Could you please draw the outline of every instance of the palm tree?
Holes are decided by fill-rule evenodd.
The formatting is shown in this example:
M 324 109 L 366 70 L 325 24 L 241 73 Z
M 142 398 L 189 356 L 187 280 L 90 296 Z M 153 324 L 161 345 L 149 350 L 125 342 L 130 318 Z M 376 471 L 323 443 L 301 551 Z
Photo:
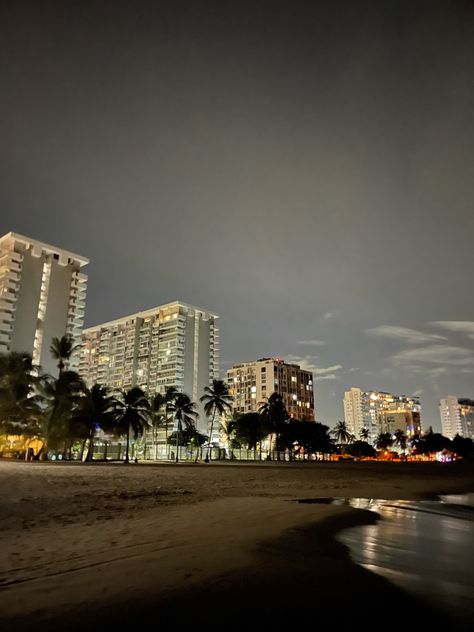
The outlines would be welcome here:
M 97 384 L 95 384 L 89 389 L 85 388 L 84 395 L 78 399 L 78 407 L 72 417 L 72 421 L 78 429 L 84 440 L 83 445 L 83 451 L 86 440 L 89 439 L 89 445 L 86 460 L 92 460 L 93 456 L 94 442 L 94 437 L 98 427 L 107 433 L 113 431 L 116 414 L 117 402 L 116 398 L 110 395 L 108 387 Z
M 391 434 L 387 432 L 388 433 L 380 433 L 377 438 L 376 443 L 376 448 L 379 450 L 386 450 L 393 445 L 393 439 Z
M 211 386 L 205 386 L 204 393 L 200 399 L 201 402 L 205 402 L 204 407 L 204 411 L 208 417 L 212 416 L 208 446 L 208 450 L 205 458 L 205 462 L 209 462 L 210 458 L 211 444 L 214 424 L 216 415 L 222 416 L 232 411 L 231 403 L 234 399 L 229 393 L 228 386 L 223 380 L 217 379 L 213 379 Z
M 188 430 L 196 431 L 196 422 L 198 415 L 196 410 L 196 405 L 187 394 L 178 392 L 170 402 L 168 403 L 166 408 L 167 412 L 171 414 L 176 424 L 176 454 L 175 461 L 179 462 L 179 444 L 180 436 L 183 426 Z
M 128 464 L 129 460 L 130 430 L 132 430 L 135 438 L 142 435 L 150 420 L 151 411 L 149 402 L 143 390 L 138 387 L 133 387 L 127 391 L 122 393 L 120 399 L 117 399 L 116 409 L 116 420 L 114 429 L 115 433 L 121 436 L 126 435 L 126 453 L 124 462 Z
M 237 446 L 238 442 L 235 436 L 235 421 L 238 417 L 234 411 L 233 417 L 226 417 L 220 420 L 221 430 L 224 435 L 226 439 L 229 452 L 230 459 L 234 459 L 234 454 L 233 449 Z
M 59 338 L 53 336 L 50 348 L 50 353 L 54 359 L 58 360 L 58 364 L 59 374 L 61 374 L 74 352 L 80 348 L 80 345 L 76 345 L 72 336 L 67 334 Z
M 228 423 L 228 429 L 229 433 L 234 434 L 236 441 L 250 449 L 257 450 L 257 444 L 265 438 L 268 433 L 263 422 L 263 419 L 261 415 L 255 412 L 252 412 L 239 415 Z
M 44 410 L 43 420 L 44 428 L 44 443 L 41 454 L 43 459 L 47 458 L 48 444 L 71 439 L 71 420 L 79 405 L 79 401 L 86 389 L 84 382 L 76 371 L 63 371 L 56 379 L 49 375 L 39 376 L 39 388 L 44 399 L 47 404 Z
M 295 421 L 292 424 L 290 439 L 291 443 L 298 446 L 300 452 L 303 451 L 303 455 L 309 455 L 318 453 L 322 455 L 323 459 L 334 451 L 334 441 L 330 435 L 329 427 L 318 422 Z
M 12 352 L 0 354 L 0 433 L 34 436 L 40 433 L 38 423 L 42 413 L 43 398 L 38 394 L 38 379 L 34 372 L 31 355 L 25 353 Z
M 171 386 L 166 389 L 165 394 L 157 393 L 151 401 L 151 417 L 154 433 L 153 442 L 156 443 L 156 430 L 161 427 L 163 427 L 165 431 L 165 445 L 168 446 L 168 436 L 169 414 L 167 411 L 167 404 L 173 400 L 177 393 L 176 387 Z
M 451 444 L 451 440 L 439 433 L 434 433 L 431 426 L 428 431 L 420 438 L 416 446 L 417 453 L 422 454 L 433 454 L 450 448 Z
M 166 430 L 167 427 L 166 420 L 166 415 L 164 409 L 164 395 L 160 393 L 156 393 L 154 397 L 151 398 L 150 403 L 150 417 L 152 426 L 153 444 L 156 450 L 157 438 L 157 431 L 163 424 Z M 155 453 L 155 459 L 156 457 L 156 451 Z
M 361 440 L 366 441 L 370 438 L 370 432 L 368 428 L 363 427 L 360 431 L 359 435 Z
M 289 416 L 285 406 L 281 395 L 275 392 L 270 395 L 268 399 L 260 404 L 259 412 L 262 416 L 267 425 L 267 435 L 270 435 L 269 453 L 267 459 L 271 459 L 271 437 L 274 432 L 276 435 L 277 450 L 279 437 L 289 419 Z M 279 451 L 277 457 L 279 460 Z
M 407 446 L 407 436 L 403 430 L 399 429 L 397 429 L 394 434 L 396 443 L 400 446 L 401 450 L 405 450 Z
M 353 435 L 349 431 L 345 422 L 343 421 L 338 421 L 336 425 L 331 432 L 334 436 L 339 444 L 347 444 L 353 439 Z

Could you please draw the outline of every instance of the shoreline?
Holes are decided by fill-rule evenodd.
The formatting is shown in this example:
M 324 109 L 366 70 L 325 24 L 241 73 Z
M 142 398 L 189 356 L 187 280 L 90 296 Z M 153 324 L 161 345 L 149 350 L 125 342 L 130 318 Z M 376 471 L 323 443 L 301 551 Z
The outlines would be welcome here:
M 183 555 L 166 556 L 174 546 L 163 548 L 150 559 L 150 552 L 136 552 L 121 560 L 99 562 L 94 566 L 70 569 L 47 576 L 25 579 L 0 591 L 0 622 L 6 626 L 14 624 L 16 630 L 30 630 L 45 627 L 51 630 L 83 630 L 84 626 L 103 627 L 128 627 L 143 621 L 155 621 L 165 629 L 183 625 L 205 625 L 211 629 L 240 629 L 251 621 L 253 626 L 268 625 L 270 620 L 272 628 L 285 629 L 296 621 L 300 624 L 319 623 L 345 625 L 354 624 L 354 614 L 369 594 L 371 606 L 370 620 L 365 621 L 364 628 L 379 628 L 381 617 L 387 616 L 387 604 L 396 603 L 401 612 L 416 612 L 427 625 L 450 625 L 450 619 L 440 611 L 398 588 L 385 579 L 362 568 L 352 561 L 347 547 L 337 540 L 337 535 L 344 529 L 377 523 L 379 515 L 367 510 L 325 505 L 322 509 L 319 505 L 313 515 L 301 516 L 294 525 L 286 528 L 272 537 L 252 538 L 240 544 L 240 561 L 234 558 L 214 559 L 201 577 L 192 579 L 200 560 L 192 555 L 192 548 L 184 546 Z M 60 593 L 67 577 L 68 588 L 62 596 L 77 596 L 77 589 L 93 588 L 88 594 L 83 594 L 79 603 L 65 605 Z M 4 596 L 17 603 L 9 613 L 3 601 Z M 167 574 L 173 570 L 180 571 L 173 582 Z M 54 602 L 49 604 L 46 595 L 54 595 Z M 285 602 L 291 607 L 281 608 Z M 114 591 L 109 590 L 113 581 Z
M 178 621 L 220 627 L 241 627 L 250 619 L 263 626 L 279 612 L 273 627 L 293 625 L 296 608 L 300 622 L 324 620 L 353 622 L 353 610 L 366 594 L 378 595 L 381 605 L 394 600 L 424 612 L 425 619 L 440 622 L 444 616 L 351 561 L 347 548 L 335 538 L 342 529 L 375 522 L 375 513 L 342 505 L 294 502 L 299 499 L 349 497 L 413 499 L 474 490 L 472 468 L 451 469 L 452 476 L 444 478 L 444 469 L 405 471 L 382 467 L 387 474 L 381 485 L 371 469 L 336 465 L 336 469 L 324 476 L 324 467 L 258 467 L 262 480 L 254 478 L 255 467 L 238 467 L 238 478 L 228 467 L 168 468 L 133 467 L 120 469 L 89 466 L 81 469 L 55 464 L 34 467 L 39 479 L 28 466 L 0 468 L 0 473 L 17 479 L 17 491 L 10 487 L 11 497 L 2 498 L 0 517 L 10 527 L 2 532 L 2 550 L 7 553 L 0 566 L 0 621 L 27 630 L 43 625 L 53 630 L 81 628 L 85 625 L 129 625 L 153 616 L 158 624 L 173 625 Z M 346 620 L 337 603 L 342 586 L 348 606 Z M 100 491 L 101 472 L 113 473 L 105 494 Z M 294 605 L 280 612 L 278 606 L 286 600 Z M 323 610 L 310 615 L 317 602 Z M 42 491 L 45 502 L 36 498 Z M 377 616 L 384 616 L 382 606 Z

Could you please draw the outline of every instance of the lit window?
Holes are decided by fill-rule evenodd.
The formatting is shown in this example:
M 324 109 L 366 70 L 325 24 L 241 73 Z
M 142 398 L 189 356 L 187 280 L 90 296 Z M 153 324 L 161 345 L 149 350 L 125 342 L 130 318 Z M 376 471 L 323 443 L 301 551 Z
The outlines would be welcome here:
M 256 386 L 252 386 L 251 389 L 251 391 L 252 393 L 256 393 Z
M 291 376 L 291 380 L 292 382 L 296 382 L 297 380 L 296 376 Z

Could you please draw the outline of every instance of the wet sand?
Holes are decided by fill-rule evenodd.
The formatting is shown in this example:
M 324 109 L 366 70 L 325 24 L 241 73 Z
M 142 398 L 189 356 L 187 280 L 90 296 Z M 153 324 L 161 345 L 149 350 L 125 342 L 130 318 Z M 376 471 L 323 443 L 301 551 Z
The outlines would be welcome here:
M 332 463 L 232 465 L 137 465 L 25 464 L 0 462 L 0 526 L 2 533 L 0 564 L 0 623 L 15 623 L 15 629 L 71 629 L 87 626 L 134 625 L 149 619 L 168 630 L 182 623 L 205 624 L 212 629 L 267 625 L 277 629 L 307 623 L 363 621 L 366 627 L 391 612 L 393 603 L 422 612 L 425 622 L 442 620 L 433 611 L 379 577 L 351 563 L 347 549 L 333 539 L 339 528 L 374 520 L 374 514 L 336 505 L 295 503 L 295 499 L 321 497 L 365 497 L 414 499 L 440 493 L 471 491 L 474 487 L 473 469 L 466 464 Z

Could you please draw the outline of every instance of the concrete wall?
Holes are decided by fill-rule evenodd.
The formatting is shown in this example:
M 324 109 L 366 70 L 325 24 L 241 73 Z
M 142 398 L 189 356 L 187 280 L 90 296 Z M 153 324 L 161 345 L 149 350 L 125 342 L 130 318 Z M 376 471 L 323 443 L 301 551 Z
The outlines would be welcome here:
M 28 252 L 22 251 L 24 256 L 22 267 L 18 295 L 17 293 L 16 307 L 13 325 L 13 331 L 10 346 L 10 351 L 25 352 L 32 354 L 33 350 L 37 321 L 38 309 L 40 297 L 43 268 L 45 257 L 32 257 Z
M 58 374 L 57 361 L 51 357 L 50 348 L 53 337 L 61 338 L 66 332 L 68 310 L 72 276 L 73 269 L 71 265 L 60 265 L 58 261 L 53 259 L 51 263 L 51 272 L 45 317 L 43 324 L 43 333 L 40 362 L 43 371 L 54 375 Z

